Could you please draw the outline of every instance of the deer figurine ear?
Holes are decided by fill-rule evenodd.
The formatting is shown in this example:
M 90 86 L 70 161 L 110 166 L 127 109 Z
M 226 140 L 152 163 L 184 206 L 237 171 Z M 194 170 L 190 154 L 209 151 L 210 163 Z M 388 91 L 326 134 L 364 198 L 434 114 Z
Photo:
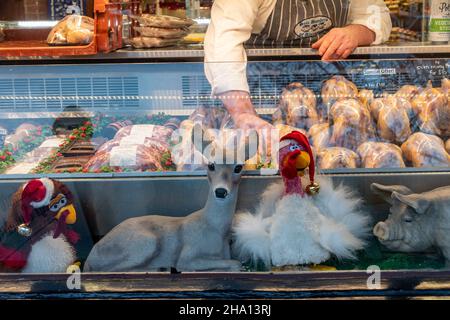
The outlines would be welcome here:
M 201 153 L 203 153 L 206 148 L 213 142 L 211 137 L 205 133 L 203 129 L 201 124 L 197 123 L 193 127 L 191 135 L 191 140 L 196 150 L 200 152 Z
M 402 194 L 395 192 L 392 193 L 392 198 L 400 201 L 406 205 L 412 208 L 419 214 L 424 214 L 429 208 L 431 204 L 431 202 L 419 194 L 402 195 Z
M 399 194 L 406 195 L 412 194 L 414 192 L 405 186 L 399 185 L 392 185 L 388 186 L 375 183 L 372 183 L 370 187 L 371 191 L 379 196 L 384 200 L 390 204 L 392 205 L 393 203 L 392 193 L 395 192 Z
M 245 138 L 245 143 L 241 144 L 239 152 L 240 155 L 244 155 L 244 162 L 250 159 L 255 156 L 258 150 L 259 142 L 258 135 L 256 130 L 250 130 L 248 133 Z

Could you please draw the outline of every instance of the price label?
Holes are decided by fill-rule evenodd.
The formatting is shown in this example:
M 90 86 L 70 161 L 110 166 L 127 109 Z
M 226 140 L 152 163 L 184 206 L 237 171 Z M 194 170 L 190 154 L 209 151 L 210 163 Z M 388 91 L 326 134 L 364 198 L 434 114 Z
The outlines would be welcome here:
M 135 166 L 137 162 L 137 147 L 139 146 L 119 146 L 113 148 L 110 153 L 110 166 L 116 167 L 128 167 Z
M 131 130 L 130 135 L 131 136 L 143 136 L 144 138 L 153 136 L 154 125 L 134 125 Z

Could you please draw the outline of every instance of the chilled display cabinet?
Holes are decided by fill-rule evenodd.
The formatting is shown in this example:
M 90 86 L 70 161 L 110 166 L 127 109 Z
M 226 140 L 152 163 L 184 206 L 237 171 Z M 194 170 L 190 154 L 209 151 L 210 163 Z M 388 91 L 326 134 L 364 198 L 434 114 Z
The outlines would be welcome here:
M 375 266 L 381 269 L 381 285 L 374 291 L 382 295 L 405 289 L 409 295 L 426 295 L 433 290 L 445 290 L 449 280 L 445 256 L 438 244 L 416 251 L 387 248 L 373 233 L 373 227 L 388 217 L 390 205 L 370 186 L 374 183 L 388 186 L 403 185 L 416 194 L 447 186 L 450 180 L 448 97 L 449 50 L 447 46 L 362 47 L 348 61 L 322 62 L 308 49 L 249 49 L 248 76 L 253 102 L 261 116 L 282 131 L 297 128 L 311 139 L 318 175 L 331 178 L 335 187 L 342 183 L 361 197 L 365 214 L 370 218 L 367 242 L 353 259 L 337 259 L 332 256 L 322 263 L 297 266 L 269 267 L 244 261 L 241 272 L 187 273 L 175 274 L 165 271 L 154 273 L 103 273 L 83 272 L 83 286 L 76 294 L 107 296 L 119 291 L 138 292 L 143 295 L 157 296 L 157 292 L 196 291 L 195 296 L 209 295 L 216 290 L 223 290 L 249 297 L 261 297 L 275 290 L 281 294 L 301 296 L 313 292 L 326 296 L 328 291 L 341 290 L 343 295 L 367 295 L 367 268 Z M 101 56 L 18 61 L 2 60 L 0 70 L 1 163 L 1 223 L 6 224 L 14 201 L 12 197 L 21 184 L 32 179 L 52 178 L 63 183 L 71 190 L 78 218 L 74 226 L 81 239 L 76 248 L 81 270 L 93 245 L 128 218 L 158 214 L 180 218 L 203 207 L 208 196 L 207 164 L 191 163 L 177 153 L 175 146 L 191 135 L 195 122 L 209 129 L 231 129 L 234 125 L 218 99 L 211 97 L 210 87 L 204 75 L 201 50 L 160 50 L 152 51 L 122 51 Z M 259 156 L 255 162 L 246 164 L 240 185 L 236 211 L 255 210 L 262 194 L 271 183 L 281 181 L 277 164 Z M 30 275 L 16 272 L 1 273 L 0 291 L 7 296 L 17 294 L 50 294 L 61 289 L 70 295 L 72 291 L 64 288 L 67 274 Z M 295 116 L 295 107 L 307 108 L 302 117 Z M 314 97 L 312 104 L 301 99 Z
M 359 48 L 345 61 L 322 62 L 314 49 L 246 47 L 248 58 L 246 67 L 251 100 L 261 118 L 272 124 L 271 143 L 260 132 L 257 147 L 246 144 L 255 133 L 248 130 L 240 141 L 237 128 L 221 97 L 214 96 L 205 74 L 203 41 L 213 1 L 101 1 L 72 1 L 84 16 L 75 29 L 83 41 L 60 44 L 48 40 L 59 20 L 69 4 L 61 1 L 5 1 L 0 4 L 0 298 L 279 298 L 405 296 L 413 297 L 450 296 L 450 210 L 450 45 L 429 42 L 427 17 L 430 10 L 428 1 L 387 1 L 394 27 L 389 43 Z M 165 20 L 140 13 L 165 13 L 183 20 Z M 170 33 L 169 42 L 146 43 L 156 28 L 159 41 Z M 229 61 L 208 66 L 227 73 Z M 216 155 L 234 157 L 224 164 L 217 161 Z M 66 40 L 71 23 L 62 24 Z M 294 165 L 282 157 L 296 156 Z M 1 10 L 9 3 L 11 11 Z

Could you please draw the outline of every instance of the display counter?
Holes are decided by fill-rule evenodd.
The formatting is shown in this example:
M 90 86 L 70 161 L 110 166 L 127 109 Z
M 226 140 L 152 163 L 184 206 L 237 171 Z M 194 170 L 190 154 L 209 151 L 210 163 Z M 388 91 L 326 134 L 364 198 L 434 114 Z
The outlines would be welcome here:
M 31 60 L 36 62 L 40 61 L 50 63 L 58 63 L 68 61 L 113 63 L 125 63 L 133 61 L 160 61 L 164 60 L 175 61 L 202 61 L 204 55 L 203 46 L 200 44 L 195 44 L 149 50 L 140 50 L 129 48 L 121 49 L 108 53 L 99 53 L 94 55 L 72 56 L 62 56 L 50 57 L 46 56 L 24 57 L 0 57 L 0 64 L 9 64 L 9 61 L 14 64 L 27 63 Z M 448 55 L 450 50 L 448 45 L 427 43 L 407 42 L 401 43 L 357 48 L 352 55 L 353 58 L 364 56 L 369 56 L 373 58 L 391 58 L 395 56 L 436 56 L 434 55 L 444 56 Z M 312 59 L 310 57 L 317 57 L 317 51 L 309 48 L 266 48 L 250 47 L 246 49 L 249 60 L 268 59 L 284 59 L 288 58 L 298 60 Z
M 258 113 L 284 133 L 290 128 L 301 131 L 310 139 L 316 161 L 318 179 L 330 179 L 335 189 L 342 185 L 353 192 L 362 206 L 357 213 L 367 217 L 364 243 L 351 259 L 337 259 L 332 250 L 329 258 L 317 263 L 276 266 L 265 266 L 242 259 L 241 271 L 196 272 L 172 270 L 158 271 L 143 267 L 103 272 L 83 270 L 81 288 L 69 289 L 66 282 L 72 271 L 42 275 L 26 272 L 26 266 L 0 269 L 0 298 L 113 298 L 117 297 L 144 298 L 174 297 L 179 298 L 220 297 L 274 298 L 400 296 L 421 297 L 450 295 L 447 249 L 450 242 L 433 232 L 440 226 L 424 229 L 433 240 L 433 245 L 405 248 L 401 246 L 389 247 L 379 241 L 381 236 L 374 226 L 387 219 L 394 202 L 373 187 L 374 183 L 387 186 L 403 185 L 410 190 L 406 194 L 419 194 L 450 185 L 450 106 L 448 101 L 449 45 L 411 45 L 360 47 L 347 61 L 321 62 L 313 50 L 293 48 L 271 49 L 248 48 L 248 76 L 252 99 Z M 207 176 L 215 176 L 206 162 L 190 163 L 173 148 L 178 144 L 188 142 L 197 122 L 207 129 L 227 130 L 235 127 L 219 101 L 210 95 L 211 89 L 204 75 L 203 54 L 201 46 L 187 48 L 148 50 L 123 49 L 108 54 L 68 57 L 1 58 L 0 63 L 0 185 L 0 221 L 3 226 L 19 208 L 29 181 L 37 178 L 46 192 L 57 189 L 70 200 L 77 213 L 77 220 L 70 228 L 78 233 L 80 239 L 74 247 L 82 271 L 94 245 L 129 218 L 142 217 L 158 214 L 167 217 L 184 217 L 204 206 L 210 193 Z M 244 164 L 235 211 L 255 213 L 265 190 L 272 184 L 282 181 L 277 164 L 258 154 L 256 161 Z M 16 235 L 17 228 L 2 233 L 2 246 L 7 247 L 33 237 Z M 444 231 L 450 220 L 448 203 L 441 208 L 442 217 L 430 209 L 430 223 L 440 222 Z M 380 285 L 368 286 L 369 270 L 381 271 Z M 71 195 L 58 184 L 47 185 L 45 177 L 64 183 Z M 419 208 L 409 205 L 410 215 L 417 219 Z M 295 118 L 295 107 L 303 108 L 309 112 Z M 360 119 L 354 123 L 346 108 Z M 180 128 L 187 130 L 174 136 Z

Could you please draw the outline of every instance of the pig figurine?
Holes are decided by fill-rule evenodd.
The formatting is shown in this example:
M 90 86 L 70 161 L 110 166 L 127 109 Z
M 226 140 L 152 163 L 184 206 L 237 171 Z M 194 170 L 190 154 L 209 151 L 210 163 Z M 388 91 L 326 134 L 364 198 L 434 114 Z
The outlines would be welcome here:
M 446 265 L 450 268 L 450 186 L 442 187 L 423 193 L 417 194 L 406 187 L 397 185 L 387 186 L 373 183 L 370 189 L 391 205 L 390 214 L 386 221 L 377 223 L 373 230 L 374 235 L 378 238 L 381 243 L 391 250 L 403 252 L 421 252 L 434 247 L 439 248 L 446 260 Z

